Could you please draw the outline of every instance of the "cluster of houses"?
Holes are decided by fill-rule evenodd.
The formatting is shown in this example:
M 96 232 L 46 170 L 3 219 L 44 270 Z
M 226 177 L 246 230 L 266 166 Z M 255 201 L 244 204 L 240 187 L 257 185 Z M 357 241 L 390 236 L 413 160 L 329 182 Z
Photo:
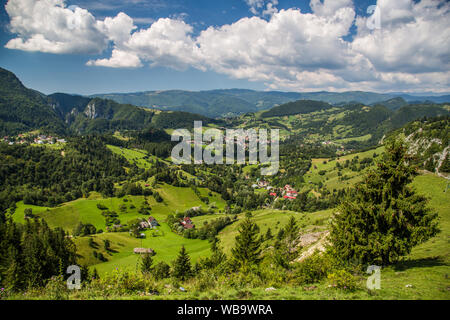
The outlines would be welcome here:
M 269 190 L 273 189 L 273 187 L 269 185 L 269 182 L 262 180 L 258 179 L 256 184 L 254 184 L 253 183 L 252 188 L 257 189 L 264 189 Z
M 336 152 L 338 155 L 342 155 L 354 152 L 354 149 L 346 150 L 344 146 L 342 145 L 337 145 L 337 146 Z M 327 146 L 329 146 L 336 145 L 336 143 L 331 141 L 326 141 L 322 142 L 322 145 Z
M 277 198 L 279 193 L 282 194 L 282 195 L 284 199 L 293 200 L 297 198 L 298 194 L 298 192 L 289 185 L 285 185 L 285 187 L 273 191 L 278 191 L 276 192 L 272 192 L 271 191 L 270 196 Z
M 54 144 L 59 143 L 63 144 L 67 142 L 66 141 L 65 139 L 61 139 L 57 137 L 51 136 L 42 135 L 34 136 L 25 136 L 24 134 L 20 134 L 16 137 L 14 137 L 4 136 L 2 141 L 8 143 L 9 145 L 20 144 L 27 144 L 32 143 L 41 145 L 46 144 Z
M 66 143 L 66 140 L 64 139 L 59 139 L 58 137 L 54 137 L 50 136 L 41 135 L 35 138 L 34 139 L 34 143 L 39 144 L 45 144 Z

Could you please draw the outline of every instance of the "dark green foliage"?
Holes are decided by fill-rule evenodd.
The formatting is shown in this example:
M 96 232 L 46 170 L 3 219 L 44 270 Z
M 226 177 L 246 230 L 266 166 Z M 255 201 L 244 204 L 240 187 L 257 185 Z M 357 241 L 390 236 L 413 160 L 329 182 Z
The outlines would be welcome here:
M 297 254 L 297 248 L 300 242 L 300 229 L 295 218 L 291 217 L 288 222 L 285 228 L 284 229 L 285 231 L 284 236 L 282 240 L 284 242 L 286 249 L 286 256 L 289 262 L 293 261 L 296 258 Z
M 142 257 L 140 268 L 142 273 L 145 274 L 149 274 L 152 270 L 153 260 L 151 255 L 147 253 L 147 254 L 142 255 L 141 259 Z
M 251 267 L 259 264 L 261 260 L 261 239 L 259 235 L 259 227 L 248 218 L 245 218 L 242 222 L 239 227 L 239 233 L 235 239 L 235 246 L 231 249 L 233 259 L 237 267 L 245 272 L 249 271 Z
M 4 210 L 17 201 L 22 200 L 27 204 L 43 206 L 54 206 L 61 203 L 71 201 L 88 194 L 92 191 L 100 192 L 105 196 L 112 196 L 114 192 L 114 183 L 126 176 L 124 168 L 126 160 L 113 154 L 102 143 L 97 137 L 86 137 L 84 138 L 72 138 L 70 143 L 66 147 L 63 156 L 60 151 L 42 147 L 0 144 L 0 161 L 3 165 L 0 169 L 0 211 Z
M 271 228 L 269 227 L 265 235 L 265 240 L 268 241 L 274 238 L 273 237 L 273 236 Z
M 66 233 L 61 229 L 57 229 L 51 230 L 43 220 L 36 220 L 32 221 L 28 220 L 23 226 L 10 221 L 3 223 L 0 222 L 0 277 L 1 285 L 11 290 L 20 290 L 29 287 L 43 286 L 47 280 L 54 276 L 65 274 L 67 267 L 76 263 L 76 248 L 73 242 L 68 238 Z
M 300 100 L 295 102 L 291 102 L 280 106 L 275 107 L 270 110 L 263 113 L 262 116 L 264 118 L 276 117 L 292 115 L 309 113 L 329 109 L 333 107 L 327 103 L 318 101 L 306 100 Z
M 357 260 L 364 264 L 376 264 L 387 265 L 396 262 L 400 257 L 410 253 L 412 248 L 434 236 L 438 231 L 436 219 L 437 215 L 427 207 L 427 200 L 422 196 L 417 194 L 409 185 L 416 173 L 416 168 L 409 164 L 409 160 L 404 142 L 400 140 L 389 143 L 383 160 L 377 164 L 377 168 L 366 174 L 362 183 L 356 185 L 356 195 L 352 198 L 347 198 L 339 208 L 332 224 L 330 239 L 333 245 L 333 249 L 337 256 L 344 261 Z
M 111 245 L 109 240 L 107 239 L 106 239 L 102 242 L 104 242 L 104 248 L 107 252 L 108 251 L 111 249 Z
M 161 261 L 154 266 L 153 271 L 153 276 L 158 280 L 165 279 L 170 277 L 170 266 L 166 263 L 162 261 Z
M 66 133 L 66 129 L 63 121 L 58 116 L 51 106 L 47 105 L 45 96 L 33 90 L 27 89 L 14 74 L 4 69 L 0 68 L 0 136 L 16 134 L 40 128 L 45 132 L 61 134 Z
M 318 282 L 327 277 L 327 274 L 332 270 L 333 266 L 331 261 L 328 256 L 322 254 L 316 253 L 297 264 L 294 273 L 295 277 L 295 281 L 300 284 L 310 284 Z
M 178 279 L 183 281 L 191 277 L 192 275 L 192 268 L 189 255 L 188 254 L 184 246 L 182 246 L 178 256 L 176 260 L 173 263 L 173 269 L 172 276 Z
M 92 224 L 86 223 L 88 224 L 83 224 L 81 221 L 74 230 L 73 233 L 74 236 L 81 236 L 81 237 L 89 235 L 96 234 L 97 232 L 96 228 Z M 93 239 L 91 238 L 90 238 L 91 240 Z
M 170 113 L 166 112 L 161 113 L 155 116 L 153 123 L 155 127 L 165 129 L 169 128 L 174 129 L 184 128 L 189 129 L 193 128 L 194 124 L 194 121 L 202 121 L 203 125 L 213 122 L 212 119 L 196 114 L 184 112 L 180 112 L 171 112 Z

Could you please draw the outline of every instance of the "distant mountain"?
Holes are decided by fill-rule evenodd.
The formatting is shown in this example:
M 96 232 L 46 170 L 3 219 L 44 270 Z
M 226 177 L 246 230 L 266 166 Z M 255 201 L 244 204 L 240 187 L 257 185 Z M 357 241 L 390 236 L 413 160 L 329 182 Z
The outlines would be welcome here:
M 400 97 L 398 97 L 396 98 L 390 99 L 386 101 L 382 102 L 375 103 L 374 105 L 381 105 L 386 107 L 391 110 L 396 110 L 409 104 L 406 100 Z
M 193 126 L 194 120 L 200 120 L 206 124 L 214 122 L 218 124 L 222 122 L 200 115 L 176 111 L 164 112 L 157 110 L 151 110 L 129 104 L 121 104 L 111 100 L 58 93 L 47 96 L 36 91 L 26 88 L 14 74 L 4 69 L 0 69 L 0 136 L 13 135 L 38 129 L 44 132 L 63 135 L 72 133 L 83 134 L 113 132 L 119 130 L 142 130 L 148 128 L 164 129 L 169 128 L 189 128 Z
M 321 92 L 303 93 L 270 91 L 266 92 L 238 89 L 230 89 L 228 90 L 221 90 L 201 91 L 197 92 L 177 90 L 165 91 L 154 91 L 131 93 L 122 93 L 100 94 L 94 95 L 91 97 L 98 97 L 106 99 L 110 99 L 120 103 L 137 105 L 138 106 L 163 110 L 172 110 L 189 112 L 201 114 L 213 118 L 234 116 L 251 112 L 255 112 L 263 110 L 267 110 L 279 105 L 299 100 L 309 100 L 320 101 L 335 105 L 355 102 L 369 105 L 373 105 L 379 103 L 388 103 L 388 108 L 396 109 L 400 106 L 393 101 L 398 98 L 402 99 L 407 103 L 429 101 L 435 103 L 439 103 L 450 102 L 450 96 L 428 96 L 424 97 L 405 94 L 382 94 L 369 92 L 355 91 L 339 93 L 327 92 Z
M 330 109 L 333 107 L 329 104 L 324 102 L 319 101 L 307 100 L 297 100 L 299 101 L 292 102 L 282 105 L 273 108 L 268 111 L 263 112 L 261 116 L 264 118 L 276 117 L 280 117 L 299 114 L 305 114 L 323 110 Z

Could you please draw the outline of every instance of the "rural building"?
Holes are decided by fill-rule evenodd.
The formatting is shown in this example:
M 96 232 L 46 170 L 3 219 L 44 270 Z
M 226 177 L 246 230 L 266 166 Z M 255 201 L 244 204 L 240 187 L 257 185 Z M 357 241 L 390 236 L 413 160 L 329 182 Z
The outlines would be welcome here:
M 149 228 L 153 228 L 159 226 L 159 223 L 158 222 L 154 217 L 150 216 L 147 221 L 148 221 L 149 227 Z
M 191 229 L 195 228 L 195 226 L 189 217 L 185 217 L 181 222 L 181 223 L 185 229 Z
M 154 254 L 154 250 L 149 248 L 135 248 L 134 250 L 134 254 L 149 254 L 153 255 Z

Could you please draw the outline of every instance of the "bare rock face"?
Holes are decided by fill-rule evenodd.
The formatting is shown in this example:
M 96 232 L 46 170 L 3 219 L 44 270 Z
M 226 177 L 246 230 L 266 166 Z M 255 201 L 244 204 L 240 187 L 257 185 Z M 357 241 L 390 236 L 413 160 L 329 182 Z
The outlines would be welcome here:
M 99 116 L 98 115 L 96 111 L 96 107 L 95 102 L 90 102 L 87 106 L 84 113 L 90 119 L 95 119 Z
M 325 247 L 328 242 L 329 231 L 324 231 L 326 232 L 321 232 L 306 234 L 300 237 L 300 245 L 305 248 L 307 248 L 307 250 L 303 252 L 300 256 L 295 262 L 301 262 L 315 253 L 316 251 L 323 252 L 325 251 Z

